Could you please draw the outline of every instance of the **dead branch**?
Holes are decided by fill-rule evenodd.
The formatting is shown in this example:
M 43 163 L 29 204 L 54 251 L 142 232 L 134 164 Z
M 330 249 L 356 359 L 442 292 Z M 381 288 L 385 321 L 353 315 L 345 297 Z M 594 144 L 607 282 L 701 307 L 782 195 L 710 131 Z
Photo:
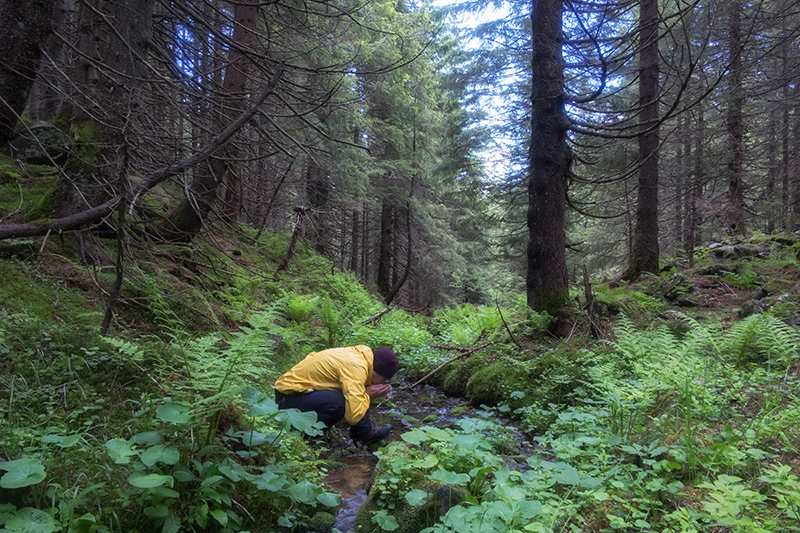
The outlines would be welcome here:
M 496 306 L 497 310 L 505 328 L 509 334 L 511 339 L 518 348 L 522 348 L 520 344 L 516 339 L 505 320 L 499 305 L 499 303 L 496 299 Z
M 487 342 L 477 347 L 472 348 L 458 355 L 443 363 L 435 369 L 413 384 L 407 387 L 408 389 L 412 389 L 432 376 L 446 366 L 452 362 L 458 359 L 462 358 L 489 346 L 492 342 Z M 452 347 L 448 349 L 459 349 L 457 348 L 452 348 Z
M 191 156 L 152 172 L 133 189 L 128 208 L 129 215 L 141 196 L 165 180 L 181 173 L 212 156 L 215 152 L 228 143 L 235 133 L 258 113 L 267 97 L 274 92 L 284 68 L 281 63 L 268 84 L 256 98 L 250 108 L 243 113 L 227 128 Z M 121 196 L 117 196 L 100 205 L 81 212 L 57 219 L 44 219 L 29 223 L 0 225 L 0 240 L 44 235 L 49 232 L 60 234 L 66 231 L 74 230 L 98 221 L 112 213 L 121 200 Z
M 390 306 L 372 316 L 361 321 L 360 323 L 362 324 L 366 324 L 377 320 L 384 315 L 388 313 L 394 309 L 394 307 Z

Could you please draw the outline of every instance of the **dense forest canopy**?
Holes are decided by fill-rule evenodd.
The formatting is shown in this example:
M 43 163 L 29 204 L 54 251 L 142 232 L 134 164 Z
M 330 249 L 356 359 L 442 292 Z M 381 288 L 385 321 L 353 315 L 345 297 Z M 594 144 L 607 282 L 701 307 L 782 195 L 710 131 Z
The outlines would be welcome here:
M 47 201 L 6 215 L 0 238 L 69 232 L 86 255 L 85 231 L 98 224 L 137 242 L 185 242 L 221 223 L 294 232 L 341 268 L 350 270 L 391 300 L 417 310 L 460 299 L 483 302 L 492 292 L 525 283 L 530 307 L 559 315 L 569 283 L 585 264 L 592 273 L 636 279 L 641 272 L 659 270 L 661 253 L 677 259 L 700 244 L 729 235 L 796 229 L 798 193 L 795 112 L 798 22 L 793 3 L 615 2 L 494 2 L 503 18 L 486 21 L 484 2 L 461 2 L 448 8 L 479 22 L 475 28 L 454 28 L 444 9 L 425 2 L 200 2 L 3 1 L 4 41 L 2 142 L 9 156 L 23 162 L 21 145 L 43 141 L 45 124 L 50 124 L 51 163 L 59 165 L 59 177 Z M 481 164 L 501 152 L 503 163 Z

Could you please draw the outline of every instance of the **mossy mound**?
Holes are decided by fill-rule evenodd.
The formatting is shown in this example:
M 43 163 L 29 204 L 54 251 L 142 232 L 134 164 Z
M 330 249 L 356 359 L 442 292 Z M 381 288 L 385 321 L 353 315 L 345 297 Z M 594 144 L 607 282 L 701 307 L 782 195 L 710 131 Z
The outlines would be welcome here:
M 136 304 L 126 306 L 124 311 L 126 318 L 137 322 L 146 329 L 147 324 L 157 323 L 163 327 L 170 325 L 186 330 L 201 332 L 213 331 L 219 329 L 220 323 L 209 301 L 200 290 L 183 281 L 154 264 L 141 263 L 142 274 L 131 277 L 128 286 L 127 297 L 135 299 Z

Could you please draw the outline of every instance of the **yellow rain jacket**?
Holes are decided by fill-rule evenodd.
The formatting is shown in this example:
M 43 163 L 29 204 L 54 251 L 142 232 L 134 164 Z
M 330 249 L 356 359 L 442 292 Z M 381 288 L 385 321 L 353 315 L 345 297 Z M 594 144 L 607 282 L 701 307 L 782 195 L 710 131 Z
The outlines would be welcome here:
M 370 404 L 370 398 L 364 388 L 372 384 L 373 370 L 373 353 L 369 347 L 362 345 L 351 347 L 327 349 L 320 352 L 312 352 L 276 381 L 275 388 L 283 394 L 303 393 L 314 390 L 341 390 L 346 400 L 345 419 L 351 426 L 357 424 L 367 412 Z

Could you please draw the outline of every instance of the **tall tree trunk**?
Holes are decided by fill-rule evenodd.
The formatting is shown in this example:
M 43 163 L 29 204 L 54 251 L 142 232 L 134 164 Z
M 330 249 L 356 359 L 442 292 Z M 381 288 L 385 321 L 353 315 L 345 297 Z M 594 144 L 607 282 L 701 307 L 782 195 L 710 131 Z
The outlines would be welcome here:
M 692 137 L 689 133 L 691 124 L 691 118 L 687 113 L 684 124 L 687 133 L 684 138 L 684 163 L 683 167 L 685 176 L 684 199 L 684 207 L 683 211 L 684 215 L 682 239 L 682 246 L 685 251 L 685 255 L 689 260 L 690 264 L 693 264 L 694 240 L 695 228 L 696 220 L 695 216 L 696 188 L 696 179 L 697 175 L 692 156 Z
M 531 97 L 532 107 L 531 140 L 529 152 L 527 225 L 528 229 L 526 291 L 527 306 L 538 312 L 545 311 L 555 317 L 561 317 L 568 300 L 568 286 L 565 249 L 565 207 L 566 183 L 570 169 L 571 155 L 566 136 L 570 123 L 565 111 L 564 90 L 564 62 L 562 53 L 563 37 L 562 23 L 563 7 L 562 0 L 533 0 L 531 14 L 533 48 L 532 52 Z
M 639 149 L 638 157 L 639 175 L 636 226 L 632 252 L 628 269 L 623 278 L 630 280 L 636 280 L 642 272 L 659 272 L 659 262 L 658 186 L 659 178 L 659 132 L 658 128 L 659 112 L 658 106 L 659 68 L 658 31 L 659 25 L 658 0 L 639 0 L 640 12 L 639 43 L 639 102 L 640 108 L 638 145 Z
M 773 108 L 769 115 L 769 133 L 770 141 L 768 145 L 768 155 L 767 159 L 768 163 L 767 180 L 765 194 L 765 209 L 767 213 L 767 224 L 766 231 L 771 234 L 775 229 L 776 222 L 775 211 L 777 204 L 775 197 L 776 181 L 776 176 L 778 173 L 777 161 L 778 139 L 776 112 Z
M 377 286 L 380 293 L 384 297 L 390 293 L 392 286 L 392 271 L 394 264 L 394 249 L 395 245 L 394 241 L 393 206 L 388 201 L 383 203 L 381 213 L 378 273 L 377 282 Z
M 677 256 L 678 250 L 681 246 L 682 235 L 684 231 L 683 226 L 685 218 L 684 213 L 684 207 L 685 185 L 688 181 L 687 175 L 684 151 L 685 145 L 679 136 L 677 148 L 675 166 L 678 170 L 675 172 L 674 209 L 673 213 L 674 221 L 674 242 L 673 253 Z M 687 131 L 688 118 L 685 112 L 679 119 L 679 130 L 685 135 Z
M 18 118 L 24 110 L 29 92 L 35 79 L 42 48 L 51 30 L 51 24 L 55 0 L 5 0 L 0 7 L 0 146 L 4 146 L 8 140 L 13 137 Z
M 236 3 L 234 9 L 234 27 L 232 39 L 235 46 L 231 47 L 222 85 L 222 97 L 214 109 L 214 131 L 221 131 L 227 128 L 246 106 L 247 102 L 245 97 L 250 65 L 242 50 L 248 49 L 254 40 L 258 10 L 258 3 Z M 172 214 L 168 224 L 162 231 L 162 236 L 169 240 L 189 240 L 199 232 L 216 202 L 219 185 L 224 181 L 227 169 L 226 160 L 235 156 L 235 150 L 228 148 L 222 156 L 213 156 L 204 164 L 197 168 L 187 195 Z M 239 186 L 234 177 L 227 180 L 228 190 L 237 191 Z M 238 201 L 231 199 L 238 206 Z
M 353 209 L 352 216 L 352 244 L 350 252 L 350 270 L 358 276 L 359 271 L 359 260 L 360 258 L 359 247 L 361 239 L 360 232 L 361 226 L 360 219 L 359 206 Z
M 731 55 L 730 74 L 730 89 L 727 113 L 728 147 L 728 160 L 727 167 L 730 210 L 728 224 L 728 228 L 731 234 L 738 235 L 744 235 L 746 231 L 744 216 L 743 170 L 743 103 L 744 99 L 742 82 L 743 70 L 742 64 L 741 23 L 741 3 L 737 0 L 729 0 L 728 48 Z

